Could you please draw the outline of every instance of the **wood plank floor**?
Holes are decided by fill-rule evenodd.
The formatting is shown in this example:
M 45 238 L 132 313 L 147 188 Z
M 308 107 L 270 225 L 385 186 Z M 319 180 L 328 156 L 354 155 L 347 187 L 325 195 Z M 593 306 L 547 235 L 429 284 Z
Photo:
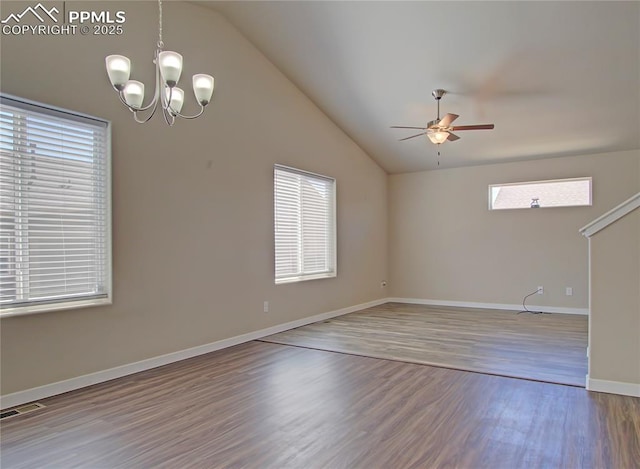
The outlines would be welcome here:
M 640 399 L 585 391 L 577 388 L 260 342 L 252 342 L 104 383 L 41 401 L 47 408 L 1 421 L 0 462 L 3 469 L 44 468 L 349 468 L 505 468 L 639 468 L 640 458 Z
M 261 340 L 269 342 L 442 367 L 584 387 L 587 370 L 588 317 L 580 315 L 556 314 L 518 314 L 508 311 L 388 303 L 321 322 L 312 324 L 267 337 Z

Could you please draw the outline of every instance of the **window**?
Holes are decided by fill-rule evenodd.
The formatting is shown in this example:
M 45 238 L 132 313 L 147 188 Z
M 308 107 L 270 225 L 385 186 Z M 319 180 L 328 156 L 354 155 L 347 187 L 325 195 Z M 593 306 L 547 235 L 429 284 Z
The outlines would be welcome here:
M 3 94 L 0 98 L 0 308 L 3 316 L 110 303 L 111 286 L 110 253 L 110 127 L 108 122 L 9 96 Z
M 336 277 L 336 234 L 335 211 L 335 179 L 287 167 L 276 165 L 274 169 L 275 251 L 275 284 L 331 277 Z
M 591 188 L 592 179 L 588 177 L 579 178 L 526 182 L 510 184 L 489 185 L 489 210 L 550 207 L 588 206 L 592 205 Z

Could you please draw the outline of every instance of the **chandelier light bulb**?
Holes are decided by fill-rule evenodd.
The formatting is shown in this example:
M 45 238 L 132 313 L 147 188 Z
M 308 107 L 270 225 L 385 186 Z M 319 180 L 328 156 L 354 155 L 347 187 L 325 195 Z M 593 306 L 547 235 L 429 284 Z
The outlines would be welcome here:
M 142 82 L 134 80 L 129 80 L 126 84 L 123 90 L 123 96 L 125 101 L 131 108 L 138 109 L 142 108 L 142 104 L 144 97 L 144 85 Z
M 165 94 L 166 100 L 169 101 L 169 111 L 174 115 L 178 114 L 181 110 L 184 102 L 184 92 L 181 88 L 177 87 L 171 88 L 165 88 Z
M 119 91 L 122 91 L 130 76 L 130 61 L 127 57 L 119 55 L 108 55 L 105 60 L 108 74 L 111 83 L 114 88 Z
M 171 51 L 163 51 L 159 53 L 158 59 L 161 73 L 167 86 L 172 87 L 176 85 L 179 80 L 182 70 L 182 65 L 183 59 L 181 54 Z
M 214 89 L 214 79 L 212 76 L 205 74 L 197 74 L 193 76 L 193 88 L 196 99 L 202 106 L 206 106 L 210 102 Z

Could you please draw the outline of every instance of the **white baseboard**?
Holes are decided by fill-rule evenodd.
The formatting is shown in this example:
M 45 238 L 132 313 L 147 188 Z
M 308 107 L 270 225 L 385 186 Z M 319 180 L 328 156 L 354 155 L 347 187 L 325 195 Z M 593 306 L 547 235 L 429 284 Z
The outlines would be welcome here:
M 471 308 L 492 309 L 516 311 L 522 310 L 522 304 L 516 304 L 486 303 L 459 301 L 436 300 L 430 299 L 404 298 L 388 298 L 387 301 L 391 302 L 440 306 L 463 307 Z M 588 308 L 572 308 L 531 305 L 527 305 L 528 310 L 537 311 L 548 313 L 560 313 L 567 314 L 588 315 Z
M 587 374 L 586 381 L 586 389 L 589 391 L 623 395 L 635 397 L 640 397 L 640 383 L 631 383 L 594 379 L 590 378 Z
M 175 352 L 108 369 L 77 377 L 5 395 L 0 397 L 0 409 L 5 409 L 107 381 L 172 363 L 236 345 L 288 330 L 382 304 L 389 301 L 385 298 L 319 314 L 252 332 L 207 344 Z

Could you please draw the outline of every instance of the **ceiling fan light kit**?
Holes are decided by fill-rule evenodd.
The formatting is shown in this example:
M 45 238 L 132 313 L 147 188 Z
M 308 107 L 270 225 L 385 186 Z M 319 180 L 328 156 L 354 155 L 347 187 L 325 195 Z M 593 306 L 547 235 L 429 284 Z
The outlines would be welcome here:
M 437 118 L 428 122 L 425 127 L 392 126 L 391 128 L 408 129 L 422 130 L 422 132 L 399 140 L 402 141 L 425 135 L 427 136 L 432 143 L 439 145 L 447 141 L 455 141 L 461 138 L 453 133 L 455 131 L 478 130 L 490 130 L 494 128 L 494 124 L 482 124 L 476 125 L 454 126 L 451 125 L 459 116 L 455 114 L 448 113 L 441 120 L 440 115 L 440 101 L 446 93 L 445 89 L 436 89 L 431 92 L 437 103 Z
M 427 136 L 432 143 L 437 144 L 441 144 L 445 142 L 451 134 L 445 131 L 434 131 L 430 129 L 427 132 Z

